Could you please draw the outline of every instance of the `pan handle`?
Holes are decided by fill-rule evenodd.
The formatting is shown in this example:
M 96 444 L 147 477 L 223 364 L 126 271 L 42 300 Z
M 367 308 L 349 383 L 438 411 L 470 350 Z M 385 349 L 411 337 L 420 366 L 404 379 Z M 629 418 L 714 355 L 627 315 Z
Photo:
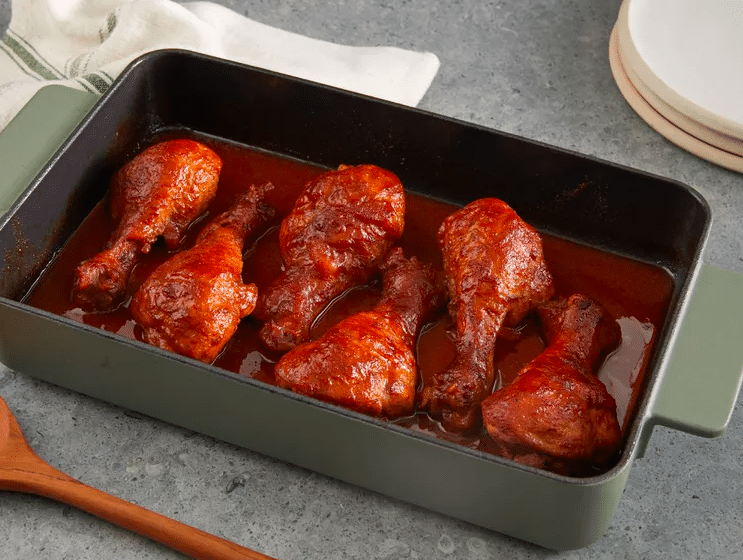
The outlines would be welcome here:
M 717 437 L 723 434 L 730 420 L 743 380 L 743 274 L 703 264 L 690 296 L 687 307 L 659 385 L 650 406 L 650 416 L 645 424 L 638 451 L 640 458 L 644 453 L 655 425 L 660 425 L 705 437 Z
M 99 97 L 93 93 L 77 90 L 53 83 L 40 89 L 0 133 L 0 213 L 0 217 L 9 210 L 87 114 Z

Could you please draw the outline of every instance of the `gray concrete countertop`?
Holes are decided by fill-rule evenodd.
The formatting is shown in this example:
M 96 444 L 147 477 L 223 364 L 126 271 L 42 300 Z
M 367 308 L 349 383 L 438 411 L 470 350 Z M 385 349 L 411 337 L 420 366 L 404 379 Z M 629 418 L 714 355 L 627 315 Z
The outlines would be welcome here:
M 0 366 L 0 393 L 13 409 L 33 449 L 52 465 L 89 485 L 283 560 L 318 559 L 549 559 L 572 560 L 623 559 L 743 559 L 743 409 L 740 397 L 726 434 L 712 441 L 662 428 L 656 429 L 646 457 L 635 462 L 611 529 L 595 544 L 580 550 L 556 553 L 312 473 L 33 379 Z M 625 102 L 612 79 L 607 56 L 609 35 L 617 15 L 620 0 L 406 0 L 398 2 L 375 0 L 344 0 L 333 3 L 292 0 L 220 0 L 221 4 L 264 23 L 313 37 L 351 45 L 390 45 L 437 53 L 442 66 L 420 108 L 552 144 L 681 181 L 697 189 L 711 205 L 715 219 L 704 261 L 743 274 L 743 178 L 681 150 L 653 131 Z M 0 557 L 7 559 L 152 559 L 181 557 L 165 548 L 71 508 L 40 498 L 5 492 L 0 494 Z M 8 26 L 11 8 L 9 0 L 0 0 L 0 33 Z

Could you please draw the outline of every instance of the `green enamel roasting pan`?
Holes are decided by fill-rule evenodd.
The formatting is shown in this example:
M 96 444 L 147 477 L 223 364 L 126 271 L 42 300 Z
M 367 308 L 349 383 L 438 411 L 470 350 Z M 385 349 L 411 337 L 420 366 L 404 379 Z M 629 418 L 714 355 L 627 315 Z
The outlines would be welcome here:
M 259 69 L 183 51 L 157 51 L 134 61 L 102 98 L 53 85 L 40 91 L 0 136 L 0 175 L 2 183 L 0 250 L 5 262 L 0 283 L 0 360 L 14 370 L 297 465 L 503 533 L 556 550 L 582 547 L 598 539 L 609 528 L 633 461 L 642 456 L 656 424 L 708 437 L 721 436 L 729 421 L 743 377 L 743 285 L 741 275 L 704 264 L 701 257 L 711 222 L 709 207 L 700 195 L 683 184 L 489 129 Z M 396 172 L 407 189 L 460 205 L 485 195 L 502 198 L 539 229 L 663 267 L 673 279 L 671 303 L 649 361 L 641 393 L 627 428 L 622 454 L 612 469 L 595 476 L 572 478 L 535 469 L 314 400 L 31 307 L 22 301 L 41 272 L 104 194 L 112 171 L 156 132 L 177 127 L 329 167 L 344 163 L 374 163 Z M 600 189 L 575 189 L 588 183 Z

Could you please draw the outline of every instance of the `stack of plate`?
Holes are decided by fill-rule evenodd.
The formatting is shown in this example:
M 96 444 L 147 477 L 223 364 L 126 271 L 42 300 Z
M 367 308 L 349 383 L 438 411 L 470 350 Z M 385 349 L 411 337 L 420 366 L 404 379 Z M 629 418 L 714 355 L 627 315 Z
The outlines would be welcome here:
M 621 92 L 636 112 L 657 131 L 671 141 L 698 156 L 735 171 L 743 172 L 743 2 L 736 0 L 624 0 L 610 40 L 610 61 L 613 74 Z

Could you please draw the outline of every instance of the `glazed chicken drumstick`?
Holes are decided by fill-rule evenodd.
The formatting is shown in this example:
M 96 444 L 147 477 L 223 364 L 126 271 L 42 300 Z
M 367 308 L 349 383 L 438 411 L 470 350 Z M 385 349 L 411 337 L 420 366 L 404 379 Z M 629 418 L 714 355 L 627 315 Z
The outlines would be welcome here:
M 398 247 L 392 250 L 382 265 L 383 289 L 380 301 L 371 311 L 358 313 L 339 322 L 317 340 L 301 344 L 283 356 L 274 369 L 278 385 L 306 395 L 372 415 L 392 418 L 410 414 L 414 409 L 418 371 L 414 350 L 418 333 L 426 316 L 443 304 L 443 286 L 431 266 L 423 264 L 415 257 L 409 260 L 404 257 L 402 249 Z
M 273 186 L 267 184 L 258 188 L 252 186 L 236 200 L 230 208 L 209 222 L 200 233 L 193 247 L 175 254 L 152 272 L 136 292 L 129 307 L 135 320 L 142 328 L 145 341 L 155 346 L 209 363 L 213 361 L 235 332 L 241 319 L 253 312 L 257 299 L 257 287 L 253 284 L 244 285 L 242 279 L 244 241 L 269 212 L 261 204 L 264 193 Z
M 191 222 L 204 212 L 207 205 L 215 195 L 222 164 L 220 157 L 205 145 L 189 139 L 178 139 L 161 142 L 146 149 L 122 167 L 112 178 L 109 193 L 111 215 L 118 224 L 104 250 L 79 265 L 75 272 L 73 287 L 73 301 L 86 311 L 109 311 L 121 303 L 126 295 L 128 280 L 140 254 L 149 252 L 151 245 L 162 235 L 169 249 L 174 249 Z
M 349 288 L 363 283 L 373 274 L 392 245 L 403 234 L 405 203 L 404 191 L 400 181 L 393 173 L 372 165 L 341 166 L 336 170 L 329 171 L 310 181 L 298 198 L 290 214 L 282 221 L 279 240 L 284 269 L 274 283 L 261 293 L 255 315 L 265 322 L 259 334 L 261 341 L 271 350 L 286 351 L 308 339 L 312 322 L 328 303 Z
M 494 198 L 481 198 L 446 217 L 439 230 L 437 240 L 442 252 L 450 299 L 449 310 L 455 324 L 455 358 L 446 370 L 434 374 L 421 393 L 420 405 L 441 421 L 445 429 L 453 431 L 466 431 L 481 425 L 480 403 L 492 390 L 495 380 L 493 358 L 495 341 L 502 326 L 514 326 L 539 304 L 549 299 L 554 293 L 552 278 L 544 262 L 541 239 L 538 233 L 521 219 L 505 202 Z
M 483 423 L 502 456 L 533 466 L 570 474 L 573 469 L 604 465 L 618 452 L 621 441 L 621 431 L 617 420 L 615 400 L 594 373 L 598 359 L 617 344 L 620 337 L 619 326 L 599 304 L 582 295 L 574 295 L 569 298 L 549 302 L 538 310 L 548 343 L 547 348 L 520 371 L 513 382 L 495 392 L 482 402 Z

